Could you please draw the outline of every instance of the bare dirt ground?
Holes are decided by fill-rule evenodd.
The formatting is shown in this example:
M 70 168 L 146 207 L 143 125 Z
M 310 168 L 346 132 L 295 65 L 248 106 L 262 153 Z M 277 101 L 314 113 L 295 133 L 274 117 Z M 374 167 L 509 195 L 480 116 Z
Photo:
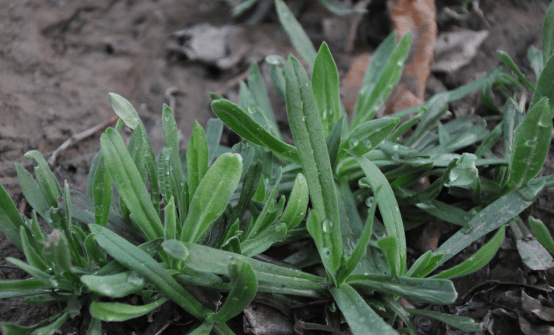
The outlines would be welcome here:
M 272 13 L 260 24 L 248 26 L 231 17 L 229 7 L 224 1 L 166 0 L 0 0 L 0 181 L 18 205 L 22 200 L 14 164 L 18 163 L 30 170 L 33 164 L 22 155 L 29 150 L 38 150 L 48 159 L 53 151 L 72 136 L 107 121 L 114 115 L 108 100 L 108 92 L 115 92 L 130 100 L 144 120 L 156 151 L 163 146 L 159 116 L 164 102 L 170 104 L 169 93 L 174 92 L 177 123 L 183 134 L 182 149 L 186 146 L 195 119 L 204 125 L 213 114 L 209 108 L 209 92 L 220 91 L 233 101 L 237 95 L 237 89 L 232 85 L 252 61 L 261 62 L 266 55 L 275 54 L 285 56 L 293 50 Z M 509 1 L 479 0 L 485 19 L 474 15 L 448 16 L 443 8 L 461 5 L 461 1 L 437 1 L 439 32 L 461 29 L 488 30 L 489 35 L 470 64 L 453 73 L 434 73 L 428 85 L 429 94 L 466 84 L 494 69 L 500 64 L 495 50 L 505 50 L 532 79 L 532 72 L 526 57 L 527 48 L 531 45 L 539 47 L 543 19 L 549 0 Z M 544 296 L 550 298 L 549 273 L 531 273 L 518 259 L 513 243 L 507 243 L 486 269 L 456 282 L 462 305 L 469 302 L 479 292 L 488 290 L 499 296 L 513 291 L 521 295 L 522 285 L 537 286 Z M 176 52 L 170 46 L 181 43 L 170 36 L 172 32 L 206 23 L 217 27 L 228 25 L 237 28 L 223 47 L 225 57 L 236 56 L 238 60 L 225 70 L 209 61 L 195 60 Z M 70 147 L 59 155 L 53 167 L 60 181 L 67 180 L 72 188 L 84 192 L 90 164 L 100 145 L 98 133 Z M 503 334 L 509 325 L 516 325 L 511 334 L 533 334 L 536 329 L 530 326 L 524 329 L 522 322 L 513 311 L 491 298 L 478 306 L 472 305 L 473 316 L 480 321 L 487 320 L 491 334 Z M 373 49 L 387 35 L 390 24 L 383 1 L 374 0 L 369 7 L 369 13 L 360 26 L 355 51 Z M 52 310 L 20 304 L 17 299 L 0 301 L 0 320 L 29 325 L 50 314 Z M 300 13 L 300 20 L 317 46 L 324 38 L 321 19 L 333 15 L 311 0 Z M 4 257 L 23 257 L 0 232 L 0 279 L 23 278 L 24 272 L 10 268 Z M 528 212 L 541 219 L 554 231 L 553 191 L 546 191 Z M 488 113 L 479 101 L 477 93 L 460 102 L 453 103 L 450 108 L 456 116 L 472 113 Z M 342 75 L 347 71 L 353 55 L 344 52 L 341 45 L 330 44 Z M 426 320 L 420 321 L 422 332 L 433 334 L 445 333 L 445 328 Z M 284 121 L 284 106 L 273 90 L 272 95 L 275 110 L 279 111 L 278 120 Z M 554 160 L 550 155 L 544 174 L 554 174 Z M 455 306 L 445 306 L 444 311 L 455 312 Z M 493 284 L 485 287 L 475 287 L 486 281 Z M 549 325 L 543 318 L 536 323 Z

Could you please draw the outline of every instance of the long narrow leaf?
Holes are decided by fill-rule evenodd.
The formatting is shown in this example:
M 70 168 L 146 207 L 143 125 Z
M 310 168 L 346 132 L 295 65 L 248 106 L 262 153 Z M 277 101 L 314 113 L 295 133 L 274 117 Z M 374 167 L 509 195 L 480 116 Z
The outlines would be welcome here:
M 336 270 L 339 266 L 342 253 L 342 243 L 340 235 L 340 222 L 338 214 L 338 205 L 334 181 L 320 116 L 317 110 L 310 81 L 303 67 L 294 56 L 290 56 L 285 67 L 286 89 L 286 99 L 287 111 L 292 133 L 299 155 L 302 167 L 308 183 L 312 204 L 320 219 L 329 226 L 331 238 L 330 244 L 324 246 L 331 252 L 330 258 L 332 266 Z
M 255 121 L 252 118 L 252 117 L 238 106 L 227 100 L 217 100 L 212 102 L 211 106 L 213 111 L 225 124 L 239 135 L 251 142 L 266 147 L 276 154 L 281 156 L 295 163 L 299 163 L 298 154 L 296 148 L 280 140 L 271 134 Z
M 347 284 L 343 284 L 340 288 L 334 287 L 330 289 L 330 293 L 332 294 L 334 299 L 345 318 L 354 335 L 395 335 L 398 333 L 378 315 L 351 286 Z
M 159 217 L 150 199 L 147 189 L 142 180 L 138 171 L 125 147 L 123 140 L 117 131 L 112 128 L 108 128 L 101 138 L 101 144 L 103 153 L 106 160 L 106 164 L 117 187 L 121 197 L 135 218 L 148 239 L 153 239 L 163 236 L 163 228 Z
M 149 282 L 188 312 L 197 318 L 203 319 L 210 312 L 206 309 L 187 292 L 173 277 L 166 273 L 165 269 L 156 261 L 146 253 L 111 231 L 98 225 L 89 225 L 92 232 L 96 234 L 95 239 L 101 247 L 105 250 L 116 260 L 121 264 L 131 270 L 133 270 L 142 277 L 148 280 Z
M 209 169 L 202 180 L 197 189 L 190 204 L 189 213 L 184 223 L 180 237 L 181 241 L 193 242 L 200 238 L 210 226 L 224 211 L 238 185 L 242 171 L 242 157 L 238 154 L 227 153 L 220 156 Z
M 89 310 L 91 316 L 100 320 L 109 322 L 118 321 L 120 322 L 139 317 L 147 314 L 160 306 L 168 300 L 167 298 L 162 298 L 148 304 L 138 306 L 115 302 L 115 303 L 93 301 L 90 305 Z
M 379 207 L 388 236 L 392 236 L 396 237 L 398 244 L 398 254 L 400 259 L 396 263 L 400 268 L 396 270 L 400 275 L 404 274 L 406 269 L 406 242 L 402 218 L 400 214 L 400 210 L 392 189 L 386 178 L 376 165 L 365 157 L 360 155 L 353 151 L 348 151 L 357 161 L 364 172 L 374 192 L 381 188 L 381 196 L 377 199 Z
M 316 104 L 322 120 L 324 136 L 327 136 L 332 128 L 341 117 L 340 100 L 339 79 L 336 64 L 326 43 L 323 42 L 316 57 L 312 77 L 312 82 L 313 92 Z
M 205 133 L 203 129 L 196 120 L 193 127 L 193 132 L 187 147 L 186 156 L 187 160 L 188 188 L 190 196 L 193 196 L 201 180 L 202 180 L 208 169 L 209 160 L 208 147 Z

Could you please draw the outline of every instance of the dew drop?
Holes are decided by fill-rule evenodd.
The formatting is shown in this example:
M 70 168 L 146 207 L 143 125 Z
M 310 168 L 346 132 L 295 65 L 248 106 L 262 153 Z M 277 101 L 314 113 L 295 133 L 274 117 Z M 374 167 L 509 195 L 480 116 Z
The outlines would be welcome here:
M 351 148 L 356 147 L 358 145 L 359 141 L 360 140 L 356 138 L 352 138 L 349 140 Z
M 96 186 L 96 189 L 99 190 L 103 190 L 104 188 L 104 184 L 103 182 L 99 182 Z
M 324 234 L 325 233 L 330 233 L 332 229 L 333 224 L 332 221 L 328 220 L 325 220 L 322 226 Z

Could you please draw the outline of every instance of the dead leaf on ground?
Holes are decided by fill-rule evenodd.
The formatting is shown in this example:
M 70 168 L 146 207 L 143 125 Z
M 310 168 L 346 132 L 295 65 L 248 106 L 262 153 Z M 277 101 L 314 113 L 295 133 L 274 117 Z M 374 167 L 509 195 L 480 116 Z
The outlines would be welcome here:
M 437 39 L 435 49 L 435 62 L 433 63 L 432 70 L 439 72 L 447 72 L 451 73 L 455 72 L 465 65 L 469 64 L 476 55 L 481 45 L 490 33 L 486 30 L 479 31 L 463 30 L 452 32 L 445 32 L 440 34 Z

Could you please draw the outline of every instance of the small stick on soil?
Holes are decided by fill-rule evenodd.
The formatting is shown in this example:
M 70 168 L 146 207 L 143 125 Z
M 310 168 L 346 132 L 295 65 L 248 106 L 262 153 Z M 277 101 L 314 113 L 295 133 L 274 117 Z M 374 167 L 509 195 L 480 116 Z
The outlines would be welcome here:
M 159 335 L 168 327 L 173 323 L 177 322 L 181 317 L 179 314 L 177 317 L 172 320 L 170 320 L 157 332 L 153 335 Z
M 184 94 L 184 92 L 177 87 L 173 86 L 166 89 L 165 94 L 165 96 L 168 100 L 169 98 L 169 106 L 171 110 L 175 113 L 176 102 L 174 94 L 175 95 L 180 93 Z
M 215 92 L 217 94 L 222 96 L 226 94 L 229 90 L 233 89 L 235 86 L 239 85 L 240 82 L 248 78 L 248 71 L 245 71 L 245 72 L 236 77 L 233 78 L 226 82 L 224 86 Z
M 26 205 L 27 203 L 25 198 L 22 198 L 21 203 L 20 201 L 19 207 L 18 209 L 21 216 L 24 216 L 25 208 L 26 210 Z
M 52 153 L 51 157 L 47 161 L 51 168 L 55 165 L 57 157 L 60 153 L 65 150 L 70 146 L 88 137 L 110 125 L 114 123 L 118 120 L 118 116 L 114 116 L 107 121 L 97 125 L 89 129 L 77 134 L 74 134 Z

